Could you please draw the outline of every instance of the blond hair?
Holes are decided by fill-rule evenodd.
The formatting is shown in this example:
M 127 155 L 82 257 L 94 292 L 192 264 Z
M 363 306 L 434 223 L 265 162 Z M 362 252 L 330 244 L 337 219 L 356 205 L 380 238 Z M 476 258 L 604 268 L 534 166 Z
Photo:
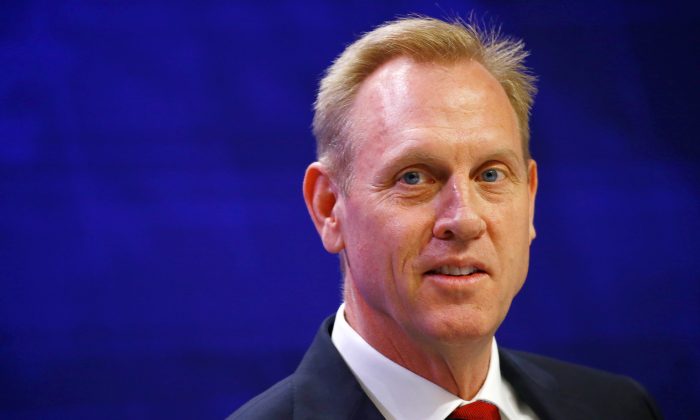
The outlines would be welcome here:
M 535 78 L 524 64 L 524 60 L 529 54 L 524 48 L 523 41 L 502 36 L 498 28 L 484 29 L 472 22 L 466 22 L 460 19 L 450 22 L 423 16 L 412 16 L 384 23 L 349 45 L 327 70 L 321 82 L 314 107 L 313 132 L 316 139 L 318 160 L 326 165 L 345 190 L 351 176 L 352 143 L 349 139 L 351 125 L 348 116 L 357 92 L 362 82 L 381 65 L 398 56 L 406 56 L 418 62 L 435 62 L 451 64 L 464 59 L 474 59 L 483 65 L 498 81 L 504 89 L 517 116 L 522 139 L 524 156 L 529 159 L 529 115 L 536 89 L 534 84 Z

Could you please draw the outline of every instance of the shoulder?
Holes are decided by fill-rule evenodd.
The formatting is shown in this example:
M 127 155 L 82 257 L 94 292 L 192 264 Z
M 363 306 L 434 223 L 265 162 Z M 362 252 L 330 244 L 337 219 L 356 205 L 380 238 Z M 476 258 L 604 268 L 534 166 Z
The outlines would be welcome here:
M 540 369 L 553 377 L 559 386 L 565 389 L 572 388 L 588 388 L 592 386 L 607 388 L 613 387 L 614 388 L 621 387 L 632 391 L 642 388 L 635 381 L 628 377 L 548 357 L 540 355 L 524 352 L 503 349 L 502 352 L 502 358 L 508 358 L 518 367 L 530 373 L 535 373 L 534 368 Z
M 289 376 L 274 385 L 262 393 L 250 400 L 229 416 L 226 420 L 249 419 L 254 419 L 291 418 L 293 411 L 293 395 L 292 390 L 293 376 Z
M 519 367 L 525 369 L 536 367 L 544 370 L 558 379 L 575 384 L 588 381 L 592 381 L 596 382 L 601 381 L 606 382 L 610 381 L 617 382 L 626 378 L 623 376 L 611 373 L 601 370 L 580 365 L 541 355 L 525 352 L 506 349 L 500 349 L 501 357 L 509 359 Z
M 629 377 L 571 363 L 544 356 L 518 351 L 499 349 L 501 353 L 502 373 L 515 386 L 525 386 L 536 389 L 549 389 L 568 401 L 576 401 L 580 403 L 595 405 L 605 410 L 610 414 L 616 413 L 624 418 L 662 418 L 652 398 L 640 384 Z
M 332 419 L 337 418 L 382 419 L 381 415 L 370 399 L 365 393 L 331 340 L 331 332 L 335 317 L 328 317 L 319 329 L 314 339 L 294 373 L 247 403 L 231 415 L 228 419 Z

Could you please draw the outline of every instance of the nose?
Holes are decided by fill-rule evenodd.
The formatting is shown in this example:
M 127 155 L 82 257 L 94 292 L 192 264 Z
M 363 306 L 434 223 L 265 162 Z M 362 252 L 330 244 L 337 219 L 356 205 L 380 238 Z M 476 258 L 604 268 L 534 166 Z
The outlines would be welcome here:
M 446 185 L 441 192 L 437 205 L 436 214 L 436 218 L 433 230 L 434 237 L 444 240 L 470 240 L 475 239 L 483 235 L 486 230 L 486 222 L 481 216 L 478 210 L 478 197 L 471 198 L 468 184 L 453 182 Z

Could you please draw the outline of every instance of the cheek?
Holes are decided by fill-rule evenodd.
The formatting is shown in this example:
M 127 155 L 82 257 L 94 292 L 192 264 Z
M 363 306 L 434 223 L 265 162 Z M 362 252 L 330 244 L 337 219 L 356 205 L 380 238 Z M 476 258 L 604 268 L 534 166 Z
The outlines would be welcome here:
M 411 250 L 418 252 L 420 247 L 428 242 L 432 235 L 432 224 L 434 220 L 434 210 L 428 206 L 415 206 L 407 207 L 389 204 L 379 208 L 375 208 L 370 211 L 366 208 L 354 209 L 364 216 L 358 222 L 360 226 L 355 226 L 356 229 L 364 231 L 369 242 L 383 241 L 388 243 L 393 249 L 402 254 Z
M 388 211 L 374 212 L 375 217 L 358 220 L 358 225 L 352 226 L 355 240 L 348 243 L 348 249 L 353 251 L 355 261 L 363 266 L 355 274 L 374 278 L 374 287 L 383 287 L 387 294 L 405 296 L 412 295 L 420 284 L 420 276 L 415 273 L 414 267 L 416 258 L 422 253 L 432 237 L 431 217 L 413 209 L 403 209 L 394 207 Z
M 395 255 L 395 269 L 405 272 L 410 269 L 414 259 L 423 253 L 425 249 L 431 241 L 432 237 L 434 219 L 432 211 L 421 211 L 421 209 L 413 208 L 414 209 L 398 211 L 393 214 L 381 228 L 391 240 Z
M 348 209 L 348 214 L 353 216 L 346 219 L 343 228 L 343 235 L 350 264 L 357 281 L 368 281 L 372 278 L 380 279 L 389 268 L 390 255 L 396 241 L 394 237 L 392 224 L 374 210 L 364 206 L 354 205 Z
M 502 235 L 504 235 L 514 242 L 519 241 L 521 236 L 529 233 L 530 208 L 528 200 L 526 196 L 520 194 L 518 197 L 506 202 L 494 204 L 484 214 L 492 229 Z
M 486 222 L 489 227 L 489 233 L 492 239 L 494 248 L 496 253 L 500 254 L 500 260 L 504 265 L 503 269 L 519 271 L 527 269 L 529 253 L 530 239 L 530 235 L 529 208 L 524 200 L 519 200 L 506 207 L 501 206 L 497 209 L 490 212 L 491 216 Z
M 390 263 L 395 271 L 403 271 L 410 266 L 410 260 L 420 254 L 431 239 L 435 215 L 434 209 L 428 204 L 413 206 L 403 206 L 390 200 L 372 203 L 372 198 L 358 196 L 352 202 L 347 204 L 347 216 L 343 225 L 343 234 L 347 251 L 356 254 L 362 254 L 368 264 L 372 263 L 377 264 L 376 269 L 384 269 L 386 265 Z
M 512 233 L 505 238 L 505 243 L 501 244 L 506 250 L 507 248 L 509 265 L 506 269 L 510 278 L 511 286 L 511 298 L 515 296 L 523 286 L 528 270 L 529 265 L 530 241 L 529 219 L 525 206 L 524 208 L 513 215 L 513 223 L 510 224 Z

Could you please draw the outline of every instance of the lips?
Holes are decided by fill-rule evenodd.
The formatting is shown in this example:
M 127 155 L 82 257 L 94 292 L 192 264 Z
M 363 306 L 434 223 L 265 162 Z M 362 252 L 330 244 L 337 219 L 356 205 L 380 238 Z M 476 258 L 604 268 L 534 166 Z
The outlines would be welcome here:
M 429 271 L 428 270 L 427 274 L 439 274 L 455 276 L 463 276 L 470 275 L 481 270 L 474 266 L 466 266 L 462 267 L 450 265 L 444 265 Z
M 485 271 L 474 265 L 456 266 L 458 265 L 442 265 L 434 269 L 427 271 L 426 274 L 435 274 L 453 276 L 468 276 L 477 273 L 482 273 Z

